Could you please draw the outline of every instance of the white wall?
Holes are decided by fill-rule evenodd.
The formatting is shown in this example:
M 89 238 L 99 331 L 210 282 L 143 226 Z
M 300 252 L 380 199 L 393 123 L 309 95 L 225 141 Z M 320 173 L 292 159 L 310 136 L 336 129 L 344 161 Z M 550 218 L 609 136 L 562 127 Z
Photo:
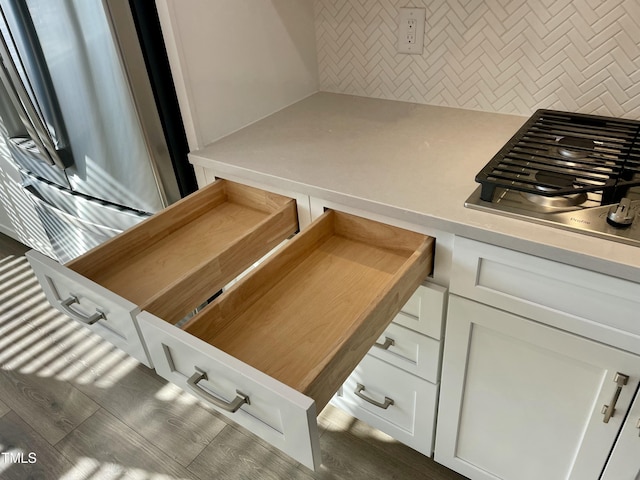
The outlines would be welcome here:
M 528 115 L 539 107 L 640 119 L 640 2 L 636 0 L 612 0 L 594 2 L 587 0 L 560 0 L 551 2 L 511 0 L 500 1 L 416 0 L 407 3 L 402 0 L 157 0 L 191 148 L 201 147 L 299 100 L 319 90 L 445 106 Z M 425 48 L 423 55 L 396 54 L 397 8 L 409 5 L 426 8 Z
M 156 0 L 191 150 L 196 149 L 275 112 L 317 91 L 318 83 L 313 0 Z

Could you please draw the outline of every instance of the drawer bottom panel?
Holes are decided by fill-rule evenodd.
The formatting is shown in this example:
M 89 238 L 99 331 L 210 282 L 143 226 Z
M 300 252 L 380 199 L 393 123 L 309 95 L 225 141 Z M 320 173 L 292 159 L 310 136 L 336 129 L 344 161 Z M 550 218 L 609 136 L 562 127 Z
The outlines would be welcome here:
M 423 454 L 431 456 L 433 449 L 433 444 L 438 386 L 408 373 L 367 354 L 344 384 L 340 391 L 333 397 L 331 403 L 346 412 L 362 420 Z

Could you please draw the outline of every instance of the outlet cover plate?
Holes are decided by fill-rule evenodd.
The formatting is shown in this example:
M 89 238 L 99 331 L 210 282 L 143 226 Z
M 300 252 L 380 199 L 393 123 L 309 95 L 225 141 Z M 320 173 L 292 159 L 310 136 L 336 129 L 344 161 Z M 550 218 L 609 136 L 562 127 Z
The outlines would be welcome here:
M 398 53 L 415 54 L 423 54 L 425 23 L 426 14 L 424 8 L 403 7 L 399 9 L 398 22 L 398 38 L 397 49 Z

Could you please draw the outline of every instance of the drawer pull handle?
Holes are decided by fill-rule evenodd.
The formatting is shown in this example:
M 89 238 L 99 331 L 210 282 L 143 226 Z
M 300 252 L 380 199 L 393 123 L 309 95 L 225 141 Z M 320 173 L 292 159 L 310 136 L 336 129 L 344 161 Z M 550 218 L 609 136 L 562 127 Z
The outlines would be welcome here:
M 395 340 L 388 337 L 385 337 L 385 339 L 384 343 L 380 343 L 376 342 L 374 345 L 379 348 L 383 350 L 388 350 L 389 348 L 390 347 L 395 345 Z
M 237 395 L 235 399 L 230 402 L 227 402 L 211 394 L 197 384 L 202 380 L 208 380 L 207 373 L 197 368 L 196 371 L 187 381 L 187 383 L 194 392 L 206 400 L 218 407 L 226 411 L 234 413 L 244 404 L 250 405 L 250 401 L 248 396 L 236 390 Z
M 611 400 L 608 405 L 604 405 L 602 411 L 604 415 L 603 422 L 608 424 L 610 418 L 614 416 L 615 408 L 616 404 L 621 392 L 623 387 L 627 384 L 629 377 L 626 375 L 617 372 L 614 378 L 614 382 L 617 384 L 616 389 Z
M 98 310 L 91 316 L 87 316 L 73 309 L 71 306 L 72 305 L 80 302 L 77 297 L 72 294 L 70 297 L 64 300 L 60 300 L 59 304 L 64 313 L 70 317 L 78 321 L 87 325 L 91 325 L 95 323 L 101 319 L 106 319 L 104 313 Z
M 639 418 L 636 424 L 636 428 L 637 428 L 639 432 L 638 433 L 640 437 L 640 418 Z
M 357 396 L 369 403 L 375 406 L 386 410 L 389 406 L 394 405 L 394 400 L 386 397 L 384 403 L 381 403 L 372 399 L 368 397 L 362 393 L 366 390 L 363 384 L 357 383 L 356 389 L 354 392 Z

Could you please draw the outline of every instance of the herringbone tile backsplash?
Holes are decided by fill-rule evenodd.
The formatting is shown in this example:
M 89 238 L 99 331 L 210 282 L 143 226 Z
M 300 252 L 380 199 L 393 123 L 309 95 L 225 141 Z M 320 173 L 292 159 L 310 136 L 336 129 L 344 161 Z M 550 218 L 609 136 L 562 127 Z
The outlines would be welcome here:
M 640 0 L 411 0 L 314 0 L 320 84 L 321 90 L 381 98 L 490 111 L 528 115 L 539 107 L 640 119 Z M 424 55 L 396 54 L 398 9 L 405 6 L 424 7 L 426 11 Z

